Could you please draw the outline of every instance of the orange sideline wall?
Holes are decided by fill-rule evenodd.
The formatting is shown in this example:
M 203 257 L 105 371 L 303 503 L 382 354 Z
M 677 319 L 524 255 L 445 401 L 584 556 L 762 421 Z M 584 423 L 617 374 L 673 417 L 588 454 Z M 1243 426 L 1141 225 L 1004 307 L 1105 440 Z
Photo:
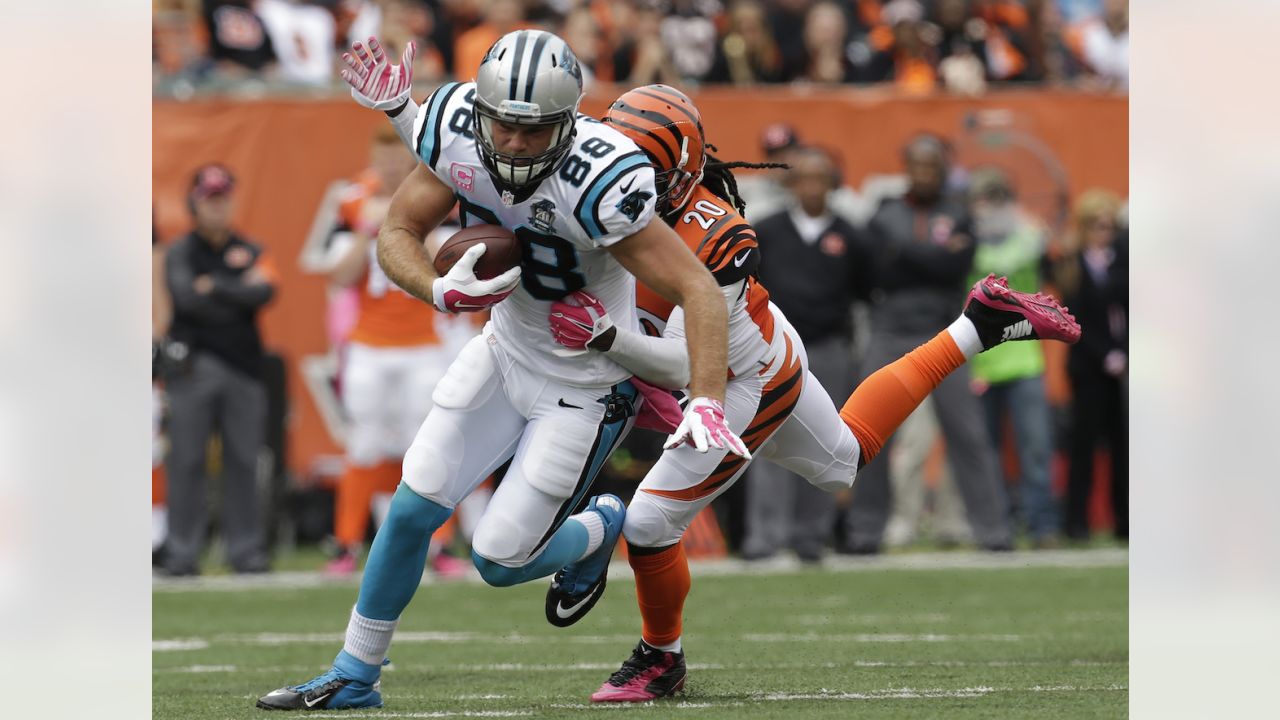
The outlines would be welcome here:
M 182 102 L 164 100 L 153 102 L 153 187 L 156 224 L 165 242 L 189 230 L 184 195 L 196 166 L 213 160 L 227 164 L 239 179 L 237 223 L 240 230 L 269 249 L 281 271 L 281 290 L 260 324 L 268 345 L 286 356 L 290 373 L 290 468 L 303 472 L 316 454 L 337 452 L 301 379 L 299 358 L 327 351 L 323 327 L 324 279 L 301 272 L 297 259 L 326 187 L 334 180 L 351 177 L 365 166 L 371 131 L 385 120 L 345 99 L 243 101 L 223 99 Z M 836 148 L 842 153 L 846 180 L 857 188 L 865 175 L 900 172 L 899 148 L 915 131 L 928 130 L 955 137 L 960 131 L 965 116 L 977 110 L 1010 110 L 1021 130 L 1034 134 L 1051 148 L 1065 167 L 1072 197 L 1095 185 L 1128 195 L 1128 97 L 1049 91 L 1014 91 L 997 93 L 978 100 L 946 97 L 902 98 L 877 90 L 798 91 L 786 88 L 746 91 L 726 88 L 705 90 L 692 95 L 702 111 L 709 142 L 718 146 L 722 159 L 761 160 L 757 139 L 765 125 L 782 120 L 793 125 L 804 139 Z M 598 89 L 583 103 L 583 110 L 598 117 L 621 89 Z

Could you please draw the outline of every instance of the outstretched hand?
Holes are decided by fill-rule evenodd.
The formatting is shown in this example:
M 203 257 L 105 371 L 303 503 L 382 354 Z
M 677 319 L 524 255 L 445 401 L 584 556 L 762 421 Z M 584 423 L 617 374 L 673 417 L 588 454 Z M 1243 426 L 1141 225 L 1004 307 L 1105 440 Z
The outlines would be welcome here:
M 408 101 L 412 84 L 413 64 L 416 54 L 416 44 L 410 41 L 404 51 L 399 65 L 391 64 L 383 48 L 375 37 L 369 37 L 367 48 L 362 42 L 355 42 L 350 52 L 343 53 L 342 58 L 345 66 L 340 71 L 341 78 L 350 86 L 353 99 L 364 107 L 385 112 L 396 110 Z

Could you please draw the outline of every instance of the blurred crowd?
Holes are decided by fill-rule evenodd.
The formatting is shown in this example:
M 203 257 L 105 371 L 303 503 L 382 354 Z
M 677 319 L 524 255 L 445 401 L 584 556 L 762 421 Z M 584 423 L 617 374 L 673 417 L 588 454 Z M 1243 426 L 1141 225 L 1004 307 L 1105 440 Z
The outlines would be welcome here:
M 1128 0 L 153 0 L 153 67 L 157 87 L 190 91 L 202 87 L 252 87 L 266 83 L 323 88 L 336 87 L 339 56 L 353 43 L 375 35 L 395 55 L 411 40 L 419 44 L 414 77 L 423 83 L 472 78 L 487 48 L 504 33 L 526 27 L 548 29 L 564 37 L 585 67 L 586 81 L 615 82 L 632 86 L 656 82 L 672 84 L 725 83 L 741 85 L 785 83 L 891 85 L 910 95 L 942 91 L 976 96 L 992 85 L 1023 84 L 1128 89 Z

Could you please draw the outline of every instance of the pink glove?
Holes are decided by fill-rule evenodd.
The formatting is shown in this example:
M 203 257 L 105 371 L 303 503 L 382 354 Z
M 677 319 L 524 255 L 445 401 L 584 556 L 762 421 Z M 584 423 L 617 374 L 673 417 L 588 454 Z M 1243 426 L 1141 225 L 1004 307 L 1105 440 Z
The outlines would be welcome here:
M 670 449 L 691 441 L 697 451 L 705 452 L 711 447 L 727 450 L 747 460 L 751 459 L 751 454 L 739 437 L 727 427 L 722 404 L 717 400 L 703 396 L 692 399 L 686 408 L 683 420 L 674 433 L 668 437 L 663 449 Z
M 370 36 L 367 50 L 360 41 L 353 44 L 351 53 L 344 53 L 342 57 L 345 65 L 340 72 L 341 77 L 350 85 L 353 99 L 364 107 L 385 112 L 395 110 L 408 101 L 412 84 L 413 61 L 416 55 L 416 44 L 410 41 L 403 54 L 400 65 L 394 65 L 389 62 L 382 47 L 376 38 Z
M 557 343 L 570 349 L 585 350 L 589 342 L 613 327 L 613 323 L 605 307 L 591 294 L 584 291 L 577 291 L 558 301 L 552 303 L 549 318 L 551 333 Z
M 682 419 L 682 413 L 678 403 L 669 391 L 634 376 L 630 379 L 644 400 L 636 416 L 636 426 L 641 428 L 669 434 L 675 431 Z
M 465 251 L 445 276 L 436 278 L 432 287 L 433 304 L 442 312 L 452 313 L 481 311 L 503 300 L 515 290 L 519 282 L 521 269 L 518 265 L 491 279 L 483 280 L 474 275 L 474 265 L 488 248 L 482 243 L 477 243 Z

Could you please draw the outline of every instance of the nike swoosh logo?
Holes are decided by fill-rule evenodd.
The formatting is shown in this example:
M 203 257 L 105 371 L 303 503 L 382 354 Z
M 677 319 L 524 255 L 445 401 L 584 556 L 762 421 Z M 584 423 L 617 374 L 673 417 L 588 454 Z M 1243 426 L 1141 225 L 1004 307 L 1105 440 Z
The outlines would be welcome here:
M 559 406 L 564 408 L 583 409 L 582 407 L 566 403 L 562 397 L 558 402 Z
M 621 193 L 625 195 L 630 189 L 635 180 L 633 176 L 626 184 L 621 187 Z
M 562 619 L 566 619 L 572 616 L 576 610 L 582 606 L 594 596 L 594 593 L 588 593 L 582 600 L 567 608 L 563 608 L 560 603 L 557 603 L 555 610 L 558 617 Z
M 741 267 L 746 261 L 750 254 L 750 249 L 742 253 L 734 258 L 734 267 Z
M 333 693 L 326 693 L 318 697 L 314 700 L 309 700 L 304 697 L 304 704 L 309 708 L 313 707 L 317 704 L 323 701 Z

